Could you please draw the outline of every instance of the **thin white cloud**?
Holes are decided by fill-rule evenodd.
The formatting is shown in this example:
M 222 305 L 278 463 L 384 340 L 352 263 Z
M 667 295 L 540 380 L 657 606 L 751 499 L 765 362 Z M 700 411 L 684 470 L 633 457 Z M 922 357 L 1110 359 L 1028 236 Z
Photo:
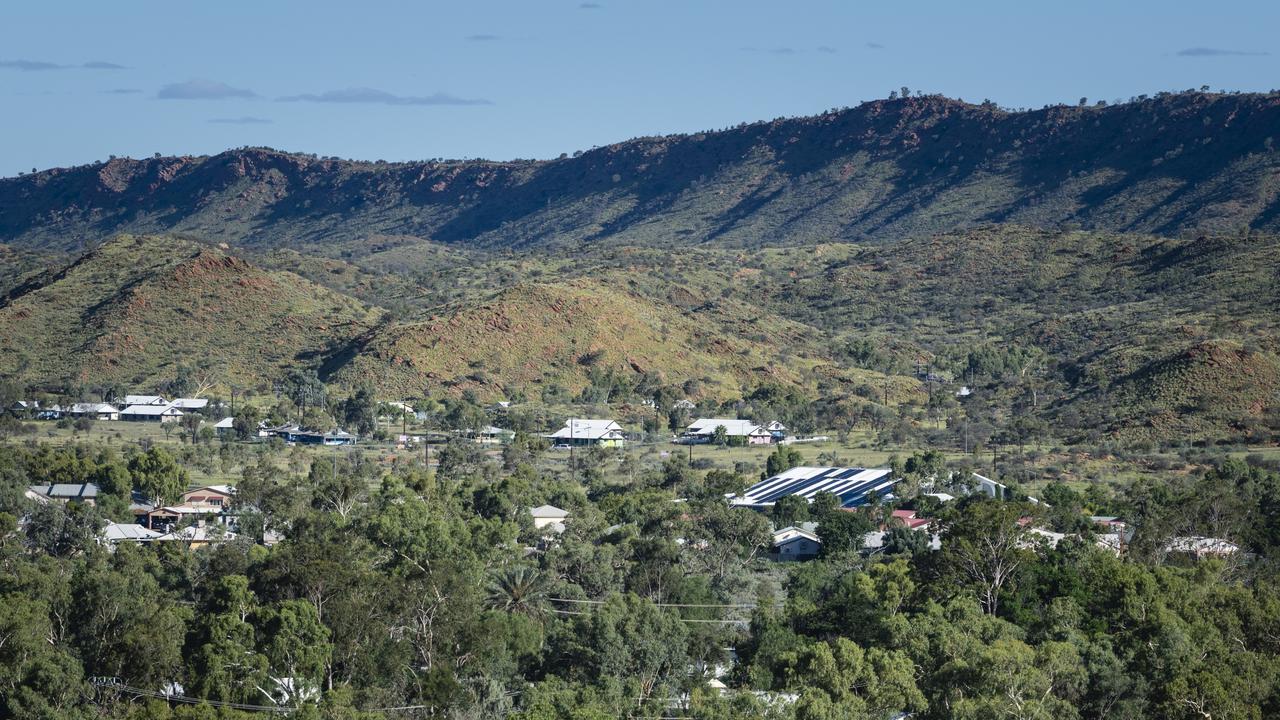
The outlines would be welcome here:
M 403 96 L 368 87 L 354 87 L 344 89 L 327 91 L 319 94 L 310 93 L 277 98 L 282 102 L 308 102 L 342 104 L 379 104 L 401 106 L 449 106 L 492 105 L 492 101 L 481 98 L 464 98 L 440 92 L 424 96 Z
M 274 121 L 270 119 L 252 116 L 243 116 L 231 118 L 212 118 L 208 122 L 214 124 L 250 125 L 267 124 L 273 124 Z
M 159 99 L 174 100 L 253 98 L 258 96 L 251 90 L 236 88 L 221 82 L 204 79 L 193 79 L 185 82 L 168 84 L 162 87 L 155 96 Z
M 124 65 L 103 61 L 91 61 L 76 65 L 70 65 L 51 62 L 25 59 L 0 60 L 0 69 L 8 69 L 26 72 L 34 72 L 73 69 L 115 70 L 127 69 Z
M 1248 51 L 1229 49 L 1202 47 L 1193 47 L 1178 51 L 1176 55 L 1184 57 L 1206 57 L 1229 56 L 1266 56 L 1271 54 L 1269 52 L 1261 51 Z

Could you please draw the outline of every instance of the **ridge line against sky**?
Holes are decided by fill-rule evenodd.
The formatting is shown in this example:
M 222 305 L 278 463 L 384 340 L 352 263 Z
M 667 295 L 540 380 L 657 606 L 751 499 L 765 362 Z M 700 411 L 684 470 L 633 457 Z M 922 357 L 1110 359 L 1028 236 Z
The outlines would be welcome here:
M 0 175 L 106 159 L 108 155 L 208 154 L 248 144 L 357 159 L 548 158 L 634 137 L 716 129 L 775 117 L 809 115 L 878 98 L 902 86 L 977 102 L 990 98 L 1008 107 L 1037 107 L 1079 99 L 1126 100 L 1134 95 L 1191 88 L 1267 91 L 1280 75 L 1280 49 L 1271 29 L 1280 25 L 1280 5 L 1253 0 L 1222 0 L 1210 12 L 1190 4 L 1136 0 L 1125 5 L 1084 0 L 1066 8 L 1040 8 L 1003 0 L 971 3 L 960 9 L 939 0 L 925 0 L 908 11 L 823 0 L 786 7 L 761 0 L 674 2 L 481 0 L 467 4 L 370 2 L 358 8 L 330 1 L 176 7 L 153 0 L 104 3 L 59 1 L 5 8 L 0 25 L 0 95 L 13 110 L 0 117 Z

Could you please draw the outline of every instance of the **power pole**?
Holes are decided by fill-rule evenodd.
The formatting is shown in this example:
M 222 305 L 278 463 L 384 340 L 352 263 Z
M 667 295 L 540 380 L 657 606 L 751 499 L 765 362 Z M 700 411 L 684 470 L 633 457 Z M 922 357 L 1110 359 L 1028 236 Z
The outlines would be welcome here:
M 570 436 L 570 480 L 573 480 L 576 474 L 576 469 L 575 448 L 576 444 L 574 418 L 569 418 Z

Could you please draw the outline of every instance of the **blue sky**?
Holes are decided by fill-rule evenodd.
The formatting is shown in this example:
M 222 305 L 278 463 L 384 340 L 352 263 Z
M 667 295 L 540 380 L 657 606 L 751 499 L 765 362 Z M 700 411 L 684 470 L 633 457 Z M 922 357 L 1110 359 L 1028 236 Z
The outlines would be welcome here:
M 637 136 L 720 128 L 747 121 L 813 113 L 881 97 L 902 86 L 1014 107 L 1103 99 L 1208 85 L 1215 89 L 1266 90 L 1280 86 L 1280 3 L 1260 0 L 1129 0 L 914 2 L 699 0 L 477 0 L 466 2 L 351 2 L 264 0 L 206 2 L 13 0 L 0 7 L 0 175 L 106 159 L 108 155 L 205 154 L 247 144 L 365 159 L 410 160 L 436 157 L 543 158 Z

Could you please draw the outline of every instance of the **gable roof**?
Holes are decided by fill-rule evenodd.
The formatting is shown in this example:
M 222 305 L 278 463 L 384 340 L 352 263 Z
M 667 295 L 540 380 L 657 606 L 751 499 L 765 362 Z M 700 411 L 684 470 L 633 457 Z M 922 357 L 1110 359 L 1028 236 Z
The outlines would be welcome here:
M 882 495 L 893 488 L 897 481 L 889 468 L 866 469 L 855 467 L 801 467 L 793 468 L 755 484 L 730 501 L 735 505 L 758 507 L 769 507 L 783 497 L 797 495 L 811 502 L 819 492 L 830 492 L 838 497 L 841 507 L 854 507 L 866 503 L 870 494 Z
M 119 411 L 113 406 L 106 403 L 75 403 L 66 409 L 65 411 L 72 414 L 113 414 Z
M 183 415 L 182 411 L 172 406 L 168 405 L 163 406 L 139 404 L 140 405 L 131 405 L 120 411 L 121 415 L 157 416 L 172 415 Z
M 201 409 L 206 407 L 209 403 L 209 399 L 197 398 L 176 398 L 170 405 L 182 409 Z
M 622 427 L 615 421 L 608 419 L 591 419 L 571 418 L 566 421 L 565 426 L 548 436 L 554 439 L 580 439 L 589 440 L 612 439 L 623 439 Z
M 213 427 L 216 429 L 231 429 L 234 425 L 234 418 L 229 416 L 228 416 L 215 423 Z
M 739 419 L 717 418 L 699 418 L 687 427 L 686 433 L 697 435 L 713 435 L 717 426 L 724 426 L 728 436 L 747 436 L 767 433 L 767 431 L 752 421 Z
M 190 489 L 182 494 L 183 497 L 193 494 L 202 493 L 207 493 L 211 492 L 223 495 L 227 497 L 234 497 L 236 491 L 234 486 L 226 484 L 217 484 Z
M 795 526 L 791 526 L 775 531 L 772 535 L 772 544 L 775 546 L 791 541 L 797 538 L 804 538 L 816 543 L 822 543 L 816 532 L 816 525 L 812 528 L 807 528 Z
M 563 509 L 547 504 L 530 509 L 531 515 L 536 518 L 551 518 L 560 519 L 567 518 L 569 513 Z
M 103 539 L 112 543 L 124 541 L 143 542 L 154 540 L 159 538 L 164 534 L 147 528 L 135 523 L 120 523 L 108 522 L 103 531 Z
M 134 405 L 166 405 L 169 403 L 162 396 L 152 395 L 124 395 L 123 404 L 127 406 Z
M 99 487 L 93 483 L 83 483 L 81 484 L 56 484 L 36 485 L 28 486 L 30 491 L 47 498 L 66 500 L 76 499 L 74 500 L 95 499 L 99 493 Z

